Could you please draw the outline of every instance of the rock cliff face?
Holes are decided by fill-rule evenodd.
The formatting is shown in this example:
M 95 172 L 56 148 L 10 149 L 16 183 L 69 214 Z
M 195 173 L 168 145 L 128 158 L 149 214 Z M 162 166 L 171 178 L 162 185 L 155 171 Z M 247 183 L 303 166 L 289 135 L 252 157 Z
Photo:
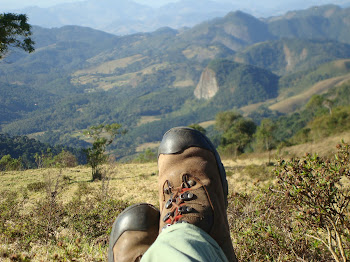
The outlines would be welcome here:
M 218 92 L 219 88 L 216 78 L 216 75 L 214 71 L 208 68 L 206 68 L 202 73 L 198 84 L 195 90 L 194 89 L 194 94 L 197 99 L 205 99 L 207 100 L 213 97 Z

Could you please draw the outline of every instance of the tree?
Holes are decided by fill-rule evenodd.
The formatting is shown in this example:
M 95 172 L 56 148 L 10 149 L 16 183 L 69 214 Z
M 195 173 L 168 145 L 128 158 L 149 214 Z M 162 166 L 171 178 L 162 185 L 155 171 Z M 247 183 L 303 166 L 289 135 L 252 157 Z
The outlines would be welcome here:
M 19 170 L 23 167 L 22 166 L 21 158 L 17 159 L 12 158 L 9 154 L 4 156 L 0 159 L 0 171 L 8 171 Z
M 0 14 L 0 60 L 8 51 L 9 47 L 13 47 L 22 49 L 29 53 L 34 51 L 34 42 L 31 38 L 32 33 L 31 30 L 31 26 L 27 22 L 27 16 L 23 14 L 5 13 Z
M 215 121 L 216 119 L 215 124 L 216 128 L 221 131 L 224 132 L 228 131 L 231 127 L 232 125 L 237 119 L 242 117 L 239 113 L 232 111 L 227 111 L 223 112 L 219 112 L 216 116 Z
M 216 117 L 216 129 L 223 131 L 221 140 L 220 147 L 224 151 L 233 153 L 237 156 L 239 153 L 243 153 L 245 148 L 252 140 L 254 134 L 256 130 L 256 124 L 250 119 L 244 118 L 238 113 L 230 111 L 218 113 Z
M 321 108 L 324 101 L 324 98 L 320 95 L 313 95 L 309 100 L 306 105 L 305 108 L 310 111 L 314 114 Z
M 92 147 L 85 150 L 87 158 L 88 165 L 90 165 L 92 169 L 92 179 L 93 181 L 102 179 L 102 174 L 100 168 L 101 165 L 107 162 L 108 158 L 108 154 L 105 154 L 107 146 L 112 144 L 117 135 L 123 134 L 127 131 L 121 129 L 121 125 L 117 123 L 112 124 L 105 124 L 107 125 L 101 124 L 96 126 L 92 126 L 87 129 L 83 134 L 93 139 Z
M 206 134 L 206 129 L 201 126 L 202 125 L 196 124 L 193 124 L 189 125 L 189 127 L 201 132 L 201 133 Z
M 268 161 L 270 164 L 270 153 L 274 143 L 276 140 L 273 132 L 275 131 L 276 127 L 275 123 L 270 119 L 266 118 L 261 121 L 261 123 L 259 127 L 258 125 L 257 131 L 255 135 L 256 141 L 258 145 L 262 145 L 266 151 L 267 150 L 269 153 L 269 157 Z

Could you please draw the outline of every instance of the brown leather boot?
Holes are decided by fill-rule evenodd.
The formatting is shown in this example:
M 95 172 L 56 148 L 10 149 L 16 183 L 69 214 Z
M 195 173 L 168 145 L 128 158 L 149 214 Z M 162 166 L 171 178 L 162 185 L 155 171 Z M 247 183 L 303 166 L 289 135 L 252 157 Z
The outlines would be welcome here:
M 207 137 L 197 130 L 185 127 L 178 127 L 170 130 L 165 134 L 159 148 L 158 155 L 159 180 L 160 218 L 160 230 L 175 223 L 182 223 L 182 222 L 194 224 L 205 231 L 219 244 L 229 261 L 237 261 L 232 244 L 227 217 L 227 200 L 228 188 L 225 171 L 218 154 L 215 148 Z
M 149 204 L 141 203 L 126 208 L 116 219 L 113 225 L 109 243 L 108 262 L 133 262 L 140 261 L 142 256 L 153 243 L 158 236 L 159 226 L 159 220 L 160 214 L 158 209 Z

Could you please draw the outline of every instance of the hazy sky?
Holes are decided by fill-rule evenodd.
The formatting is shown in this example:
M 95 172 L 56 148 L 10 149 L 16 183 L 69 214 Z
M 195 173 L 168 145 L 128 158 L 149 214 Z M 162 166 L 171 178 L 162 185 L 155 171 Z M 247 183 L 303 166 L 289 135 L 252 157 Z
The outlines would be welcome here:
M 83 0 L 0 0 L 0 11 L 6 11 L 10 9 L 21 9 L 28 6 L 33 6 L 46 7 L 51 6 L 62 3 L 85 1 Z M 280 1 L 274 0 L 264 0 L 264 3 L 260 0 L 245 0 L 246 4 L 255 6 L 255 4 L 262 5 L 262 4 L 266 7 L 271 7 L 287 4 L 293 6 L 293 5 L 297 6 L 301 3 L 305 3 L 305 0 L 278 0 Z M 180 0 L 132 0 L 135 2 L 156 7 L 164 5 L 171 2 L 176 2 Z M 316 3 L 321 5 L 322 4 L 332 3 L 341 4 L 345 2 L 350 2 L 350 0 L 317 0 L 319 1 L 313 0 L 306 0 L 308 2 L 312 5 Z M 233 3 L 236 2 L 242 4 L 241 0 L 214 0 L 212 1 L 225 2 L 229 2 Z M 95 0 L 98 1 L 104 1 L 102 0 Z M 198 0 L 199 4 L 201 0 Z M 115 0 L 113 1 L 119 1 Z
M 34 6 L 45 7 L 52 6 L 56 4 L 71 2 L 76 2 L 83 1 L 85 0 L 0 0 L 0 12 L 2 8 L 3 9 L 19 9 L 28 6 Z M 156 6 L 160 6 L 166 4 L 170 2 L 176 2 L 179 0 L 134 0 L 134 2 L 137 2 L 142 4 Z

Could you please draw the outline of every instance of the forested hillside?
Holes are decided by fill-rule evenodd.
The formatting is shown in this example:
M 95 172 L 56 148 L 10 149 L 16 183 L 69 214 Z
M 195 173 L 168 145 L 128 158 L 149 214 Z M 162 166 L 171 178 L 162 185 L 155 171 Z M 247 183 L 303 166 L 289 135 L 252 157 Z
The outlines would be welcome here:
M 116 122 L 122 124 L 129 132 L 118 141 L 118 156 L 132 154 L 141 143 L 159 141 L 164 131 L 175 125 L 185 125 L 213 120 L 218 112 L 233 109 L 237 110 L 250 105 L 257 110 L 249 111 L 252 118 L 258 122 L 264 117 L 275 116 L 300 109 L 313 94 L 320 94 L 332 88 L 330 84 L 325 88 L 313 88 L 318 82 L 342 76 L 344 81 L 349 73 L 350 43 L 346 33 L 350 31 L 348 20 L 350 10 L 331 5 L 299 11 L 294 11 L 283 16 L 262 20 L 239 11 L 230 13 L 223 17 L 208 21 L 188 29 L 176 30 L 169 28 L 162 28 L 151 33 L 140 33 L 123 36 L 116 36 L 88 28 L 75 26 L 49 29 L 35 27 L 33 37 L 36 42 L 36 52 L 32 54 L 14 52 L 0 64 L 0 117 L 1 132 L 13 135 L 29 135 L 45 142 L 70 146 L 86 146 L 82 131 L 91 125 Z M 217 84 L 215 94 L 207 100 L 194 95 L 207 80 Z M 301 93 L 304 99 L 297 102 L 284 102 Z M 204 77 L 207 70 L 211 70 L 212 74 L 208 79 Z M 287 111 L 281 108 L 281 102 L 285 107 L 291 103 Z M 343 62 L 332 62 L 341 58 Z
M 6 170 L 6 165 L 10 164 L 13 159 L 20 159 L 19 166 L 14 167 L 18 170 L 22 168 L 36 168 L 41 167 L 45 159 L 43 158 L 51 158 L 63 152 L 70 152 L 77 162 L 77 164 L 82 164 L 86 163 L 86 158 L 84 152 L 80 149 L 66 147 L 60 146 L 52 146 L 48 144 L 42 143 L 34 139 L 29 138 L 25 136 L 16 136 L 12 137 L 4 134 L 0 134 L 0 171 Z M 52 159 L 46 159 L 47 161 Z

